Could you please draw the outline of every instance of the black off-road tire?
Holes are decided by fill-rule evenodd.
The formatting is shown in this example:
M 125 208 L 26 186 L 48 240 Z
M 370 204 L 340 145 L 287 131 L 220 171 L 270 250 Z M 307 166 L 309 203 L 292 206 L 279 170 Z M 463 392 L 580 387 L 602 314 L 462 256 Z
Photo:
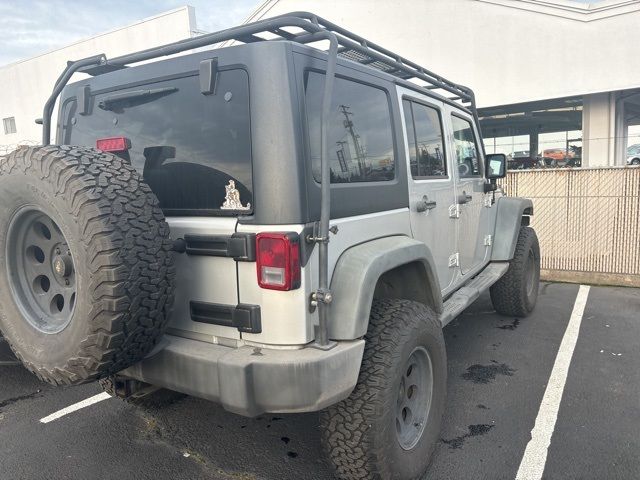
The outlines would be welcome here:
M 514 257 L 510 262 L 509 268 L 506 274 L 490 288 L 490 294 L 493 306 L 498 313 L 509 316 L 524 317 L 530 314 L 536 305 L 540 278 L 540 249 L 538 239 L 534 229 L 524 225 L 520 230 L 516 246 Z
M 156 197 L 131 165 L 119 157 L 90 148 L 69 146 L 23 147 L 0 159 L 0 301 L 0 331 L 22 363 L 42 380 L 55 384 L 80 384 L 96 380 L 125 369 L 143 358 L 157 344 L 163 333 L 172 307 L 175 271 L 173 265 L 169 229 Z M 26 209 L 46 216 L 66 242 L 73 265 L 76 289 L 68 314 L 68 324 L 55 333 L 41 331 L 33 321 L 34 317 L 46 322 L 47 317 L 24 316 L 24 303 L 20 301 L 8 272 L 12 264 L 4 254 L 13 237 L 8 234 Z
M 118 395 L 116 391 L 115 380 L 114 376 L 110 376 L 100 380 L 100 384 L 104 391 L 113 397 L 118 398 L 131 405 L 142 408 L 159 408 L 168 406 L 186 397 L 186 395 L 181 393 L 166 389 L 154 387 L 147 384 L 145 389 L 141 391 L 125 397 Z
M 320 413 L 320 422 L 323 446 L 339 477 L 346 480 L 365 479 L 389 479 L 406 480 L 420 478 L 426 470 L 438 439 L 445 405 L 447 368 L 446 353 L 441 325 L 435 313 L 423 304 L 405 300 L 386 299 L 373 302 L 369 327 L 365 338 L 366 344 L 358 383 L 349 398 Z M 415 446 L 408 450 L 402 448 L 396 430 L 396 410 L 406 363 L 416 348 L 424 348 L 431 358 L 433 385 L 430 407 L 424 429 Z

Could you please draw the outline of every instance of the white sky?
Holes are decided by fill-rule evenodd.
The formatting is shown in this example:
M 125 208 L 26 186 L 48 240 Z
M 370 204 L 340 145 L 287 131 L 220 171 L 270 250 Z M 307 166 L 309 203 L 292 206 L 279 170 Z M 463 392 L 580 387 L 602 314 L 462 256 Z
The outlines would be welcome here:
M 241 23 L 263 0 L 138 0 L 134 1 L 118 0 L 0 0 L 0 30 L 3 40 L 0 46 L 0 66 L 31 57 L 107 31 L 134 23 L 139 20 L 189 4 L 196 8 L 196 17 L 199 30 L 216 31 Z

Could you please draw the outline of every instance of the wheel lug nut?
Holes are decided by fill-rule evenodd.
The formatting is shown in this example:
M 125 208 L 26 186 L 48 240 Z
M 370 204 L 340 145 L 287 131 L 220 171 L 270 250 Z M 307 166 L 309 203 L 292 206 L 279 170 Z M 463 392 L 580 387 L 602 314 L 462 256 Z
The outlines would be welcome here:
M 65 280 L 65 285 L 68 286 L 69 286 L 70 283 L 68 279 Z
M 55 251 L 58 256 L 61 252 L 62 251 L 58 248 L 57 247 Z

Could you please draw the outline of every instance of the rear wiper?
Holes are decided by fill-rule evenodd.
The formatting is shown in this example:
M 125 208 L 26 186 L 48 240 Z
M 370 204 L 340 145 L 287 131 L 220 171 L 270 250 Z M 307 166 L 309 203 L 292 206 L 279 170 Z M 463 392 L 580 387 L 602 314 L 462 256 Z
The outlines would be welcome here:
M 98 103 L 98 107 L 104 110 L 113 110 L 116 105 L 122 106 L 126 103 L 130 106 L 143 103 L 154 100 L 158 98 L 178 91 L 178 88 L 174 87 L 168 87 L 164 88 L 143 90 L 139 90 L 116 94 L 104 98 Z

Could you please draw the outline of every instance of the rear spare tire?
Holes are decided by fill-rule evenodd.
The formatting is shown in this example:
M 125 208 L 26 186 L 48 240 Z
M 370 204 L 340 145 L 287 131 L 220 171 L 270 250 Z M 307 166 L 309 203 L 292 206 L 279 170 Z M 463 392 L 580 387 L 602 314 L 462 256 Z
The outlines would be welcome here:
M 156 345 L 164 330 L 172 305 L 174 272 L 169 231 L 156 197 L 131 165 L 121 158 L 86 147 L 47 146 L 22 148 L 0 159 L 0 331 L 23 364 L 43 380 L 53 384 L 76 384 L 88 382 L 116 373 L 141 359 Z

